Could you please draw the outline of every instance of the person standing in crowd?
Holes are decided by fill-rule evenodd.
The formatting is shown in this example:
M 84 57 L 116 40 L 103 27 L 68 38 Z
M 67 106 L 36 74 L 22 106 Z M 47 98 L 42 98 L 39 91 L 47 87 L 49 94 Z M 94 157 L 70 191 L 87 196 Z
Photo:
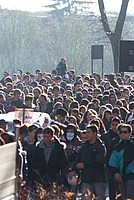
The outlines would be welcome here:
M 120 138 L 120 140 L 118 144 L 115 147 L 111 155 L 109 162 L 109 168 L 114 177 L 114 178 L 118 184 L 118 188 L 124 200 L 125 199 L 134 199 L 134 139 L 132 136 L 131 138 L 132 132 L 132 127 L 128 124 L 123 124 L 121 127 L 119 134 Z
M 31 172 L 32 170 L 32 176 L 30 177 L 32 181 L 36 181 L 43 184 L 43 188 L 44 186 L 46 188 L 51 186 L 53 182 L 57 182 L 59 177 L 59 175 L 61 175 L 63 169 L 67 166 L 68 162 L 64 151 L 62 146 L 59 141 L 54 138 L 54 129 L 50 126 L 48 126 L 44 128 L 43 133 L 43 138 L 37 146 L 36 148 L 33 156 L 32 167 Z
M 108 182 L 109 190 L 109 194 L 110 200 L 114 200 L 116 196 L 116 187 L 115 182 L 111 173 L 109 170 L 108 165 L 109 160 L 111 153 L 111 147 L 113 139 L 115 139 L 119 137 L 117 133 L 117 127 L 119 123 L 120 125 L 120 119 L 118 118 L 113 118 L 111 122 L 111 128 L 107 132 L 102 134 L 101 137 L 101 138 L 104 143 L 106 147 L 107 152 L 105 161 L 106 163 L 107 174 Z
M 94 193 L 99 200 L 104 200 L 106 199 L 105 194 L 105 180 L 106 182 L 105 175 L 105 167 L 104 163 L 106 150 L 104 145 L 98 137 L 97 138 L 98 129 L 96 125 L 88 125 L 86 128 L 86 132 L 87 140 L 83 145 L 80 150 L 76 159 L 75 166 L 74 165 L 75 172 L 81 171 L 81 189 L 83 196 L 83 200 L 86 193 L 86 192 L 90 191 Z M 74 172 L 70 172 L 70 177 L 74 175 Z
M 56 68 L 58 75 L 62 76 L 63 78 L 67 70 L 67 65 L 65 57 L 64 59 L 63 57 Z
M 35 110 L 35 111 L 42 112 L 46 113 L 51 114 L 53 107 L 53 102 L 50 102 L 46 94 L 44 93 L 42 94 L 40 94 L 39 97 L 39 102 L 38 102 L 36 107 Z
M 13 92 L 13 105 L 17 108 L 23 108 L 23 102 L 21 98 L 22 94 L 21 90 L 19 89 L 15 89 Z

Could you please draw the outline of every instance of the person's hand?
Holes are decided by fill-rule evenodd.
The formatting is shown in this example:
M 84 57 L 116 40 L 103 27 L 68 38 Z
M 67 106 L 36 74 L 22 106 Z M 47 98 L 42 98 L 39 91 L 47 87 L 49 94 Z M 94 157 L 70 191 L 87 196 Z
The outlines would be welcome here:
M 121 182 L 122 180 L 122 178 L 120 174 L 118 173 L 117 172 L 114 176 L 114 177 L 117 182 Z
M 69 172 L 69 174 L 67 175 L 71 180 L 73 176 L 77 176 L 76 175 L 75 171 L 73 171 Z
M 77 163 L 76 166 L 77 169 L 83 169 L 84 167 L 84 163 Z

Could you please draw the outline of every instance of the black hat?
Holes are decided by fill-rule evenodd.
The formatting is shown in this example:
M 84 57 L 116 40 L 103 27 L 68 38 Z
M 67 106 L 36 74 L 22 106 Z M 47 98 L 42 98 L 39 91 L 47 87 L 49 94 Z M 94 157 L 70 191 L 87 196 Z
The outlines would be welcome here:
M 59 108 L 58 110 L 57 108 L 56 115 L 60 115 L 65 116 L 67 115 L 67 111 L 63 108 Z
M 3 119 L 0 119 L 0 124 L 7 123 L 9 123 Z

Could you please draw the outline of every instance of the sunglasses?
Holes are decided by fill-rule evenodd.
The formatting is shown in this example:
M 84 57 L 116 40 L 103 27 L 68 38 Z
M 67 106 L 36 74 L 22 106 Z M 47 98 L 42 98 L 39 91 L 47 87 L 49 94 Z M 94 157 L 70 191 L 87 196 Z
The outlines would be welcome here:
M 120 134 L 124 134 L 122 133 L 127 134 L 128 134 L 128 131 L 120 131 Z

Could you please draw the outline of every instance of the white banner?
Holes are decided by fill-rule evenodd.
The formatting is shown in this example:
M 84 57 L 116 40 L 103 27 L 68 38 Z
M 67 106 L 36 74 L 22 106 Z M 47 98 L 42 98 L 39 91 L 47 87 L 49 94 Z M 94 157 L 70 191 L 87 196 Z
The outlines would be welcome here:
M 32 124 L 33 123 L 38 125 L 42 127 L 46 127 L 45 126 L 50 124 L 51 119 L 49 114 L 45 113 L 37 112 L 31 112 L 33 113 L 28 113 L 27 118 L 26 116 L 27 120 L 24 122 L 27 123 Z M 4 119 L 8 122 L 13 122 L 14 119 L 19 118 L 21 117 L 18 117 L 23 115 L 22 113 L 22 109 L 19 113 L 15 114 L 15 112 L 10 112 L 6 114 L 0 114 L 0 119 Z
M 0 199 L 4 199 L 9 197 L 13 195 L 14 197 L 15 191 L 15 177 L 16 159 L 16 142 L 15 142 L 0 146 Z

